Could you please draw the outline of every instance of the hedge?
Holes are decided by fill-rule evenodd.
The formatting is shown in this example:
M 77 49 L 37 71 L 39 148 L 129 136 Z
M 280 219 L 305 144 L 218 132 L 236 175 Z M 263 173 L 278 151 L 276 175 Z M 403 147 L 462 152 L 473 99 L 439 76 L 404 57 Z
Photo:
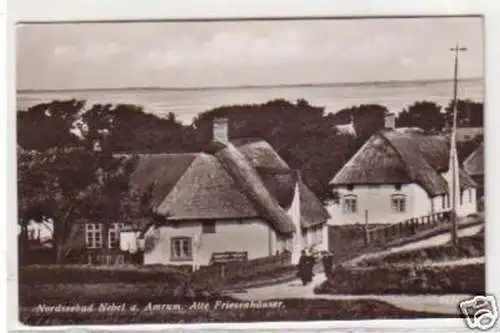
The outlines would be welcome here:
M 485 294 L 485 264 L 473 264 L 473 265 L 429 267 L 412 267 L 390 266 L 361 268 L 357 267 L 347 268 L 341 267 L 334 270 L 331 278 L 316 286 L 314 290 L 315 294 Z

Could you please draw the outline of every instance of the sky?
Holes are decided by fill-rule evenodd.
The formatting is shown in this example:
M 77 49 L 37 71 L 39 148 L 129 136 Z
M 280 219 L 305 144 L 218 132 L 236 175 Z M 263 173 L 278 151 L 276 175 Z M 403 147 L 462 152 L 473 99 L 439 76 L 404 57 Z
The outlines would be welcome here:
M 22 25 L 17 28 L 17 86 L 19 90 L 124 88 L 129 87 L 170 87 L 174 88 L 228 86 L 298 84 L 431 79 L 451 79 L 453 74 L 453 54 L 449 49 L 459 43 L 469 50 L 460 56 L 460 76 L 470 78 L 483 78 L 483 24 L 481 18 L 461 18 L 288 20 L 272 21 L 83 23 Z

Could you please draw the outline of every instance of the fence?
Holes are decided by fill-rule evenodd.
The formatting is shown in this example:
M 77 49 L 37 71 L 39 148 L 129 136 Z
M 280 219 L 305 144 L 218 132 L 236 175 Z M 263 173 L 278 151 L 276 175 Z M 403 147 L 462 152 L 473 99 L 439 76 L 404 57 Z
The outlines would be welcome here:
M 428 230 L 451 220 L 451 211 L 448 211 L 415 218 L 411 218 L 395 224 L 385 225 L 366 230 L 366 240 L 367 245 L 382 245 L 397 239 L 411 236 L 423 231 Z
M 207 266 L 202 266 L 196 271 L 191 274 L 191 279 L 194 284 L 200 286 L 209 286 L 213 287 L 223 284 L 240 277 L 249 277 L 258 275 L 291 265 L 291 255 L 288 251 L 283 253 L 272 256 L 242 261 L 230 261 L 226 263 L 214 264 Z
M 139 264 L 142 262 L 142 255 L 140 252 L 135 255 L 121 251 L 118 249 L 88 249 L 78 254 L 76 260 L 77 262 L 92 265 L 113 265 L 134 264 L 132 263 Z
M 338 260 L 369 249 L 383 247 L 387 244 L 393 241 L 416 235 L 424 231 L 433 229 L 447 221 L 449 221 L 451 212 L 442 212 L 416 218 L 411 218 L 395 224 L 375 224 L 367 225 L 361 224 L 341 226 L 329 226 L 329 239 L 330 249 Z

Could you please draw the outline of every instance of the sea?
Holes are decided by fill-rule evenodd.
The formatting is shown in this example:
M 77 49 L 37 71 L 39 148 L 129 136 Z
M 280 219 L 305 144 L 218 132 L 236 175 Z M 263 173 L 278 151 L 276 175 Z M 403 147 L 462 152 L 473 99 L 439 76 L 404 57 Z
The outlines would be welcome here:
M 34 105 L 54 100 L 79 99 L 87 101 L 87 106 L 98 103 L 113 104 L 125 103 L 143 106 L 144 111 L 164 118 L 170 113 L 175 114 L 178 120 L 185 124 L 190 124 L 197 114 L 225 105 L 246 104 L 259 104 L 275 99 L 285 99 L 295 103 L 298 99 L 305 99 L 310 105 L 324 107 L 325 113 L 335 113 L 342 109 L 363 104 L 379 104 L 385 106 L 391 111 L 397 113 L 417 101 L 431 101 L 445 107 L 453 97 L 453 80 L 421 80 L 413 81 L 370 82 L 354 83 L 310 84 L 302 85 L 200 88 L 134 88 L 63 90 L 17 90 L 17 110 L 25 110 Z M 477 102 L 484 102 L 484 79 L 468 79 L 459 81 L 458 88 L 458 98 L 471 100 Z

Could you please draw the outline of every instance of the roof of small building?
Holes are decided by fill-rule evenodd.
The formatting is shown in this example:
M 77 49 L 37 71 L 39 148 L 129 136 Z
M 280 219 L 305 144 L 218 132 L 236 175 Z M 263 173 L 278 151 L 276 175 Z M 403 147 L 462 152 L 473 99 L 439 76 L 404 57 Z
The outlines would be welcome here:
M 397 184 L 416 183 L 426 190 L 429 195 L 434 196 L 448 193 L 448 184 L 442 174 L 447 171 L 449 160 L 449 148 L 448 141 L 444 136 L 406 129 L 404 130 L 382 130 L 376 133 L 369 139 L 335 176 L 329 184 L 336 185 L 379 184 Z M 461 188 L 475 187 L 475 182 L 461 169 L 459 172 Z
M 212 153 L 172 154 L 144 154 L 138 156 L 138 164 L 131 178 L 132 186 L 143 192 L 151 189 L 151 209 L 170 220 L 182 221 L 201 219 L 224 219 L 265 218 L 279 233 L 289 233 L 295 230 L 293 222 L 286 212 L 292 203 L 296 184 L 299 184 L 301 192 L 301 225 L 306 228 L 326 221 L 329 215 L 320 201 L 302 181 L 297 171 L 291 169 L 267 142 L 259 139 L 240 139 L 220 147 Z
M 480 176 L 484 175 L 484 142 L 483 142 L 463 161 L 463 167 L 466 173 L 471 176 Z

